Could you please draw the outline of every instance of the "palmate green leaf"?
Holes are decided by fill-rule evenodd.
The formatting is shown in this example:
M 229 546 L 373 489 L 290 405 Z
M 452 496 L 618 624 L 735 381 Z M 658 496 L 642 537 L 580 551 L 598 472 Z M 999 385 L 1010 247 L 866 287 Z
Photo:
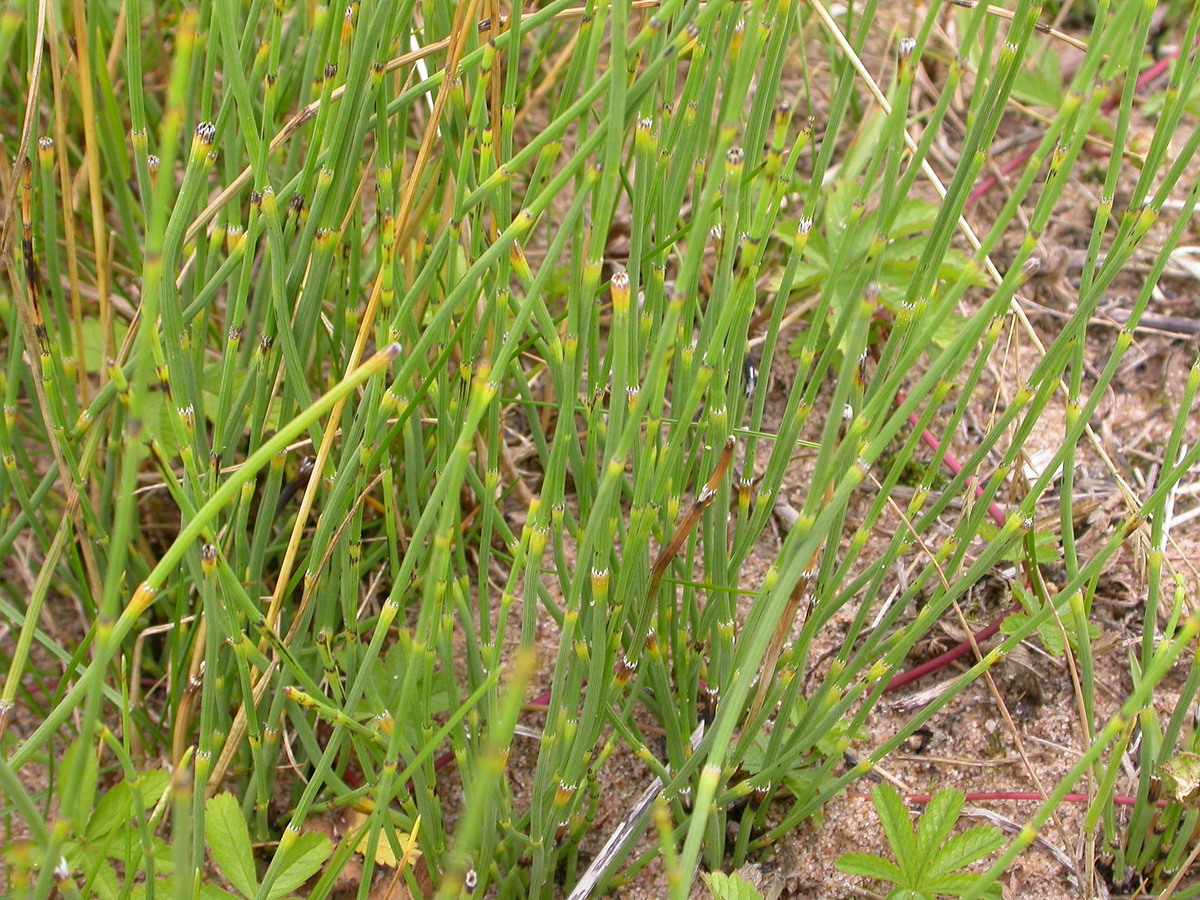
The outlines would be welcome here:
M 82 873 L 80 883 L 85 897 L 95 896 L 101 900 L 122 900 L 127 881 L 151 869 L 135 829 L 127 828 L 118 834 L 107 833 L 96 845 L 86 845 L 72 841 L 64 845 L 63 854 L 72 870 Z M 172 847 L 160 838 L 152 838 L 153 869 L 160 878 L 171 875 L 175 869 Z M 118 876 L 112 861 L 119 861 L 123 874 Z
M 872 798 L 889 843 L 901 870 L 906 871 L 917 861 L 917 844 L 908 811 L 903 800 L 895 787 L 886 782 L 875 787 L 872 793 Z
M 841 855 L 835 863 L 839 869 L 847 874 L 862 876 L 895 883 L 901 883 L 904 879 L 904 873 L 892 862 L 876 855 L 859 852 Z
M 936 895 L 943 895 L 960 896 L 978 885 L 983 876 L 969 873 L 957 873 L 949 875 L 945 875 L 928 882 L 928 889 Z M 985 888 L 983 896 L 992 900 L 1000 900 L 1002 896 L 1002 885 L 994 882 Z
M 898 888 L 889 894 L 889 898 L 931 898 L 936 895 L 957 895 L 978 884 L 980 876 L 955 871 L 983 858 L 1001 847 L 1004 841 L 999 829 L 986 825 L 975 826 L 956 836 L 950 837 L 966 798 L 962 792 L 949 787 L 934 794 L 920 818 L 914 835 L 909 814 L 899 793 L 890 784 L 881 784 L 873 790 L 873 801 L 897 861 L 893 863 L 874 854 L 854 853 L 839 857 L 836 864 L 844 872 L 894 883 Z M 986 888 L 986 896 L 993 897 L 992 886 Z
M 791 284 L 793 294 L 806 295 L 822 290 L 834 300 L 829 315 L 835 317 L 839 308 L 850 299 L 863 265 L 879 265 L 872 279 L 879 288 L 882 306 L 894 311 L 899 309 L 913 279 L 938 213 L 938 206 L 917 197 L 902 200 L 886 226 L 888 239 L 881 251 L 873 250 L 877 233 L 884 228 L 878 210 L 856 211 L 854 205 L 860 195 L 860 186 L 851 180 L 841 180 L 828 194 L 828 199 L 818 211 L 820 226 L 811 233 Z M 974 260 L 955 248 L 948 248 L 938 262 L 937 280 L 941 284 L 965 279 L 969 284 L 986 284 L 982 269 Z M 948 344 L 961 327 L 962 318 L 950 316 L 932 339 L 936 347 Z M 796 222 L 781 220 L 774 229 L 774 236 L 788 244 L 795 238 Z M 793 341 L 788 351 L 795 355 L 808 339 L 802 336 Z M 769 288 L 776 289 L 780 286 L 780 275 L 768 280 Z
M 312 832 L 302 834 L 285 850 L 278 851 L 283 857 L 279 862 L 279 872 L 268 893 L 268 900 L 277 900 L 302 885 L 322 867 L 332 852 L 333 845 L 327 836 Z
M 736 873 L 711 872 L 703 875 L 705 882 L 714 900 L 763 900 L 762 895 L 755 886 L 742 876 Z
M 367 680 L 363 697 L 357 707 L 358 715 L 375 717 L 380 711 L 403 708 L 406 699 L 400 694 L 406 682 L 408 667 L 414 663 L 412 643 L 402 640 L 392 645 L 382 657 L 382 664 L 373 669 L 374 677 Z M 422 691 L 421 696 L 429 698 L 429 708 L 436 713 L 448 712 L 454 707 L 454 697 L 450 684 L 445 675 L 437 672 L 427 674 L 422 669 L 416 677 L 414 689 Z M 354 644 L 349 644 L 336 648 L 334 655 L 342 671 L 357 671 L 362 665 L 361 648 Z M 403 727 L 418 727 L 418 723 L 400 722 Z
M 990 825 L 976 825 L 948 839 L 931 860 L 930 873 L 936 877 L 942 877 L 971 864 L 999 849 L 1004 843 L 1004 837 L 999 829 Z
M 938 791 L 931 799 L 919 819 L 916 837 L 917 854 L 914 864 L 924 871 L 939 854 L 939 850 L 952 832 L 965 800 L 965 794 L 952 787 Z
M 253 898 L 257 892 L 258 880 L 253 857 L 253 849 L 247 825 L 236 799 L 232 794 L 217 794 L 207 801 L 205 816 L 205 838 L 214 861 L 225 877 L 245 898 Z

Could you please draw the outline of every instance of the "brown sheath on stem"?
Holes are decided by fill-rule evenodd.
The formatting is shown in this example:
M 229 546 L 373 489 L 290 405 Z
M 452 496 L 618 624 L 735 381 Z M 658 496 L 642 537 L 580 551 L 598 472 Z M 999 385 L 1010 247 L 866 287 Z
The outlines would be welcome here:
M 668 567 L 698 523 L 703 512 L 712 502 L 719 486 L 731 464 L 735 442 L 731 435 L 726 441 L 723 451 L 712 474 L 685 515 L 680 519 L 670 539 L 660 552 L 653 565 L 647 592 L 647 596 L 653 598 Z
M 757 692 L 748 715 L 744 721 L 750 723 L 754 722 L 761 711 L 768 692 L 774 680 L 775 670 L 786 639 L 789 634 L 801 602 L 810 591 L 813 574 L 819 553 L 819 546 L 807 562 L 804 571 L 793 589 L 783 613 L 778 621 L 762 665 Z M 832 499 L 833 489 L 832 483 L 826 491 L 825 500 L 826 505 Z M 805 616 L 805 620 L 811 612 L 811 605 Z

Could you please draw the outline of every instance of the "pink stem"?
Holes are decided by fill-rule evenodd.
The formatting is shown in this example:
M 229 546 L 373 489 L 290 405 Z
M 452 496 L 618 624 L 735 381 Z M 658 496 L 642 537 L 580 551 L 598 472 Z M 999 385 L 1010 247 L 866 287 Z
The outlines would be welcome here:
M 962 465 L 952 453 L 945 451 L 942 455 L 940 462 L 955 476 L 962 472 Z M 1002 509 L 994 501 L 989 503 L 988 511 L 997 526 L 1002 528 L 1006 523 L 1006 516 Z M 941 442 L 927 429 L 923 429 L 921 436 L 924 443 L 936 453 L 941 452 Z M 920 418 L 916 412 L 909 415 L 909 422 L 915 426 L 919 424 Z M 906 399 L 903 394 L 897 394 L 896 405 L 902 405 Z M 976 497 L 981 497 L 983 493 L 983 487 L 975 485 Z
M 1137 88 L 1141 90 L 1161 76 L 1179 55 L 1181 50 L 1175 49 L 1172 54 L 1157 61 L 1138 77 Z M 965 203 L 969 206 L 986 194 L 999 183 L 999 177 L 991 174 L 974 188 Z M 1035 148 L 1031 146 L 1018 154 L 1003 165 L 1000 170 L 1000 174 L 1006 175 L 1022 167 L 1034 153 Z M 1120 94 L 1115 92 L 1102 104 L 1101 112 L 1106 114 L 1116 107 L 1120 98 Z M 1200 45 L 1200 34 L 1194 41 L 1193 46 Z
M 1020 610 L 1021 605 L 1017 603 L 1011 606 L 992 622 L 973 636 L 973 641 L 964 641 L 948 651 L 920 665 L 893 677 L 884 688 L 885 692 L 897 689 L 947 665 L 971 652 L 973 644 L 977 645 L 996 634 L 999 630 L 1002 622 L 1010 615 Z M 922 441 L 936 453 L 941 453 L 941 463 L 955 475 L 961 473 L 963 466 L 951 452 L 941 450 L 941 442 L 927 429 L 922 429 Z M 1006 521 L 1006 515 L 996 502 L 990 501 L 988 508 L 989 514 L 998 527 L 1003 527 Z M 915 412 L 909 415 L 909 422 L 916 427 L 920 421 L 919 415 Z M 983 488 L 976 484 L 975 489 L 977 498 L 983 496 Z M 904 395 L 898 393 L 896 402 L 899 406 L 905 402 Z
M 930 673 L 939 669 L 972 652 L 972 641 L 964 641 L 950 650 L 920 665 L 894 676 L 884 688 L 885 692 L 897 689 Z M 973 636 L 974 643 L 977 645 L 990 638 L 998 632 L 1004 619 L 1021 609 L 1020 603 L 1015 603 L 989 624 Z

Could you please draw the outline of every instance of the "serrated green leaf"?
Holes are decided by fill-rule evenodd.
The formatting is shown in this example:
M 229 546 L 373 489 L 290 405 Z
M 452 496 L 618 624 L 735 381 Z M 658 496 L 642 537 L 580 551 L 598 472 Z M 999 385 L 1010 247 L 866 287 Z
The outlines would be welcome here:
M 257 894 L 258 880 L 253 857 L 253 850 L 247 825 L 235 797 L 230 793 L 216 795 L 207 801 L 205 809 L 205 838 L 214 862 L 228 881 L 248 900 Z
M 140 795 L 141 811 L 145 812 L 153 808 L 169 789 L 171 778 L 171 773 L 163 769 L 152 769 L 140 773 L 132 784 L 136 795 Z
M 882 306 L 897 311 L 907 293 L 927 244 L 929 231 L 938 216 L 938 206 L 917 198 L 904 199 L 885 225 L 878 209 L 864 213 L 856 204 L 862 196 L 861 187 L 844 168 L 816 215 L 820 224 L 812 233 L 804 252 L 804 258 L 794 269 L 791 294 L 808 295 L 819 289 L 830 299 L 829 317 L 832 323 L 856 286 L 864 266 L 872 268 L 872 281 L 879 287 Z M 987 283 L 981 266 L 964 253 L 951 247 L 938 261 L 937 283 L 965 280 L 972 285 Z M 947 346 L 961 327 L 961 320 L 946 320 L 932 342 L 938 346 Z M 772 233 L 789 244 L 795 233 L 795 221 L 780 221 Z M 809 338 L 800 337 L 789 346 L 790 354 L 797 355 Z M 881 231 L 886 231 L 886 241 L 881 247 L 875 243 Z M 781 277 L 776 274 L 770 284 L 777 291 Z M 813 323 L 824 328 L 829 323 Z
M 854 736 L 849 733 L 850 722 L 841 720 L 815 738 L 815 745 L 807 748 L 799 745 L 789 756 L 789 768 L 780 778 L 795 797 L 806 797 L 821 792 L 838 780 L 834 773 L 823 769 L 823 764 L 831 757 L 840 757 L 846 741 Z M 757 773 L 768 767 L 777 765 L 779 761 L 775 756 L 768 758 L 768 751 L 773 737 L 780 738 L 780 729 L 787 729 L 784 742 L 790 741 L 793 733 L 806 721 L 807 704 L 800 700 L 794 706 L 786 724 L 777 724 L 774 733 L 757 733 L 742 759 L 742 765 L 749 773 Z
M 888 840 L 901 870 L 905 870 L 915 860 L 917 853 L 916 840 L 907 808 L 895 787 L 886 782 L 875 787 L 872 793 L 873 801 Z
M 988 825 L 976 825 L 947 840 L 937 854 L 930 867 L 931 875 L 941 876 L 974 863 L 1000 848 L 1004 843 L 1004 836 L 998 828 Z
M 1000 625 L 1000 632 L 1005 635 L 1009 635 L 1019 632 L 1028 622 L 1030 617 L 1023 613 L 1011 613 L 1003 619 Z
M 1045 649 L 1051 656 L 1062 657 L 1065 651 L 1065 642 L 1058 623 L 1054 621 L 1041 623 L 1038 628 L 1039 638 Z
M 1057 535 L 1053 531 L 1037 531 L 1034 537 L 1034 547 L 1039 559 L 1049 560 L 1059 558 L 1061 554 Z M 1003 560 L 1019 562 L 1028 558 L 1028 548 L 1026 542 L 1020 541 L 1010 546 L 998 557 Z M 979 525 L 979 537 L 988 543 L 996 541 L 1001 531 L 994 523 L 984 522 Z M 1013 593 L 1019 596 L 1024 589 L 1018 582 L 1013 584 Z
M 865 853 L 857 852 L 839 856 L 835 862 L 838 869 L 850 875 L 857 875 L 895 883 L 901 882 L 904 876 L 900 869 L 892 862 L 876 855 Z
M 170 776 L 166 771 L 156 769 L 140 773 L 133 781 L 122 781 L 104 794 L 96 804 L 86 828 L 86 837 L 89 842 L 97 841 L 118 827 L 124 828 L 135 813 L 143 814 L 154 807 L 169 784 Z
M 106 855 L 108 847 L 115 839 L 109 835 L 103 845 L 97 846 L 72 840 L 65 842 L 61 850 L 61 854 L 73 871 L 77 870 L 82 873 L 85 886 L 96 875 L 98 870 L 106 863 Z
M 920 890 L 908 888 L 898 888 L 887 894 L 887 900 L 934 900 L 933 895 Z
M 980 876 L 954 871 L 979 860 L 1003 846 L 1004 839 L 998 828 L 986 825 L 975 826 L 956 836 L 950 836 L 961 812 L 966 795 L 956 789 L 946 787 L 935 794 L 917 821 L 915 835 L 909 814 L 899 793 L 890 784 L 881 784 L 873 790 L 873 799 L 882 824 L 896 857 L 896 865 L 873 854 L 853 853 L 839 857 L 836 864 L 844 872 L 890 882 L 898 886 L 887 897 L 897 899 L 961 894 L 969 887 L 978 885 Z
M 965 794 L 953 788 L 944 788 L 933 795 L 919 819 L 916 838 L 917 854 L 916 864 L 923 869 L 931 862 L 953 830 L 965 801 Z
M 332 852 L 333 846 L 328 837 L 322 834 L 309 832 L 302 834 L 285 850 L 278 851 L 284 856 L 278 863 L 278 873 L 268 893 L 268 900 L 277 900 L 304 884 L 313 875 L 320 870 Z
M 112 865 L 106 860 L 101 860 L 98 866 L 85 879 L 84 888 L 91 891 L 101 900 L 119 900 L 121 886 Z
M 88 820 L 85 836 L 89 843 L 97 841 L 119 827 L 123 827 L 131 816 L 132 790 L 129 784 L 123 781 L 114 786 L 100 798 Z
M 938 895 L 947 895 L 960 896 L 970 890 L 977 888 L 983 876 L 978 874 L 964 873 L 957 873 L 950 875 L 946 875 L 928 882 L 928 889 Z M 997 883 L 993 882 L 984 889 L 983 897 L 1000 899 L 1002 895 L 1002 887 Z
M 761 893 L 746 879 L 737 873 L 712 872 L 703 874 L 705 882 L 714 900 L 763 900 Z
M 929 889 L 938 894 L 958 895 L 964 893 L 975 886 L 980 879 L 979 875 L 971 873 L 956 872 L 929 879 L 926 883 Z

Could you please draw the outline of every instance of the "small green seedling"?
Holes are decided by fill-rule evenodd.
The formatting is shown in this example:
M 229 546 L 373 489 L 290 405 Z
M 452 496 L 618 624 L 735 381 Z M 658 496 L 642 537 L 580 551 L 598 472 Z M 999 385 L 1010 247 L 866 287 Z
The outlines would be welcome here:
M 915 833 L 903 800 L 895 788 L 888 784 L 881 784 L 874 789 L 872 798 L 895 858 L 895 863 L 873 854 L 859 853 L 845 854 L 836 860 L 837 867 L 848 874 L 865 876 L 894 884 L 894 888 L 887 894 L 888 900 L 931 900 L 939 896 L 960 896 L 976 885 L 982 876 L 959 871 L 1000 848 L 1004 842 L 1000 829 L 987 825 L 974 826 L 957 835 L 950 836 L 966 799 L 964 793 L 951 788 L 943 789 L 933 796 L 919 820 Z M 987 886 L 983 896 L 999 900 L 1002 895 L 999 883 Z
M 713 900 L 763 900 L 763 896 L 753 884 L 738 873 L 730 873 L 715 872 L 703 874 L 704 879 Z
M 1042 622 L 1037 628 L 1037 635 L 1044 649 L 1050 654 L 1059 658 L 1063 657 L 1068 643 L 1074 652 L 1079 652 L 1080 644 L 1077 625 L 1072 618 L 1067 617 L 1062 620 L 1052 619 Z M 1000 626 L 1001 633 L 1006 634 L 1016 633 L 1044 608 L 1042 602 L 1036 595 L 1019 583 L 1014 583 L 1013 588 L 1014 594 L 1023 605 L 1025 612 L 1017 612 L 1007 616 Z M 1096 624 L 1087 623 L 1087 640 L 1093 640 L 1099 637 L 1100 629 Z

